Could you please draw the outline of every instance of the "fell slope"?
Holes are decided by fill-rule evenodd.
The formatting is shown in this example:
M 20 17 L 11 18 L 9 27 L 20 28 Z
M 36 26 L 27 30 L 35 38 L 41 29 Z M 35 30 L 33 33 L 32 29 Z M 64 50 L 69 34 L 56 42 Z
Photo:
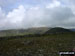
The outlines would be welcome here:
M 64 33 L 73 32 L 71 30 L 59 27 L 54 27 L 56 28 L 52 28 L 45 33 L 46 34 L 55 34 Z
M 54 34 L 46 35 L 38 37 L 37 36 L 33 37 L 29 37 L 19 38 L 15 39 L 15 38 L 13 39 L 9 38 L 11 39 L 4 40 L 0 40 L 0 56 L 59 56 L 58 52 L 59 54 L 59 51 L 72 51 L 75 47 L 75 33 L 65 33 L 67 34 L 63 33 L 65 34 Z
M 49 30 L 51 28 L 47 27 L 38 27 L 40 28 L 35 28 L 23 29 L 18 29 L 8 30 L 4 30 L 0 31 L 0 37 L 5 36 L 14 36 L 21 35 L 34 34 L 42 34 Z

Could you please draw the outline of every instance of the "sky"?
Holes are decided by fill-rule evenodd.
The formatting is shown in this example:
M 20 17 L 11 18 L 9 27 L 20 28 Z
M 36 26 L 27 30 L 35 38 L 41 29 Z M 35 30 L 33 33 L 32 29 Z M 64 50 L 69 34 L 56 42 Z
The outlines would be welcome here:
M 0 0 L 0 30 L 11 29 L 20 29 L 24 28 L 39 27 L 58 27 L 71 28 L 75 28 L 75 0 Z

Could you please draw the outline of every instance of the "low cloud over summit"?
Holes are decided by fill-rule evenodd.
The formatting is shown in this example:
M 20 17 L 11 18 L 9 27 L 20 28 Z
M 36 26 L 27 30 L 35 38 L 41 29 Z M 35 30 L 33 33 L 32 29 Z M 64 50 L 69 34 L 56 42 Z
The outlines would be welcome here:
M 63 0 L 20 0 L 22 1 L 16 0 L 0 0 L 0 30 L 6 29 L 10 29 L 23 28 L 38 27 L 46 26 L 49 27 L 47 26 L 52 27 L 57 27 L 55 26 L 59 27 L 58 26 L 69 28 L 75 28 L 75 1 L 73 0 L 65 0 L 67 1 Z

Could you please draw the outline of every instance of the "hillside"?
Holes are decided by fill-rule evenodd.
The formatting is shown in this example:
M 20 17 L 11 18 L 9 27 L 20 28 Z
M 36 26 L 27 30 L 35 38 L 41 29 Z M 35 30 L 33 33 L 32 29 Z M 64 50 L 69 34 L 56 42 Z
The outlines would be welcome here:
M 59 27 L 52 28 L 42 27 L 44 28 L 40 27 L 42 28 L 37 28 L 23 29 L 12 30 L 8 30 L 0 31 L 0 37 L 1 35 L 4 36 L 4 34 L 6 34 L 4 38 L 2 37 L 0 39 L 0 56 L 59 56 L 58 52 L 59 53 L 61 51 L 72 51 L 75 47 L 75 32 L 73 32 L 68 29 L 63 28 Z
M 70 30 L 75 32 L 75 29 L 70 29 Z
M 34 34 L 42 34 L 49 30 L 51 28 L 47 27 L 38 27 L 40 28 L 35 28 L 23 29 L 18 29 L 8 30 L 4 30 L 0 31 L 0 37 L 3 36 L 10 36 L 21 35 Z
M 75 47 L 75 33 L 73 33 L 69 32 L 71 33 L 68 33 L 64 34 L 66 33 L 62 34 L 56 34 L 44 35 L 39 37 L 35 36 L 36 37 L 29 37 L 17 38 L 15 39 L 16 38 L 11 39 L 13 38 L 8 39 L 0 40 L 0 56 L 59 56 L 58 52 L 59 53 L 61 51 L 72 51 Z
M 48 30 L 45 34 L 55 34 L 64 33 L 73 32 L 69 29 L 67 29 L 59 27 L 54 27 L 56 28 L 52 28 Z
M 59 27 L 52 28 L 48 27 L 37 27 L 39 28 L 35 28 L 23 29 L 18 29 L 8 30 L 4 30 L 0 31 L 0 37 L 7 36 L 13 36 L 22 35 L 26 35 L 33 34 L 31 35 L 36 34 L 51 34 L 62 33 L 73 32 L 71 30 Z

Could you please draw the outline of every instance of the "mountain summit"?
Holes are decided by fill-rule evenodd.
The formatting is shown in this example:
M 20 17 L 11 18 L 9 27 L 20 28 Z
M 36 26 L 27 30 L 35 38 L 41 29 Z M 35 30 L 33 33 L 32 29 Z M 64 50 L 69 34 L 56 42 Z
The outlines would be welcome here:
M 46 34 L 51 34 L 60 33 L 64 33 L 73 32 L 71 30 L 59 27 L 54 27 L 56 28 L 52 28 L 45 33 Z

